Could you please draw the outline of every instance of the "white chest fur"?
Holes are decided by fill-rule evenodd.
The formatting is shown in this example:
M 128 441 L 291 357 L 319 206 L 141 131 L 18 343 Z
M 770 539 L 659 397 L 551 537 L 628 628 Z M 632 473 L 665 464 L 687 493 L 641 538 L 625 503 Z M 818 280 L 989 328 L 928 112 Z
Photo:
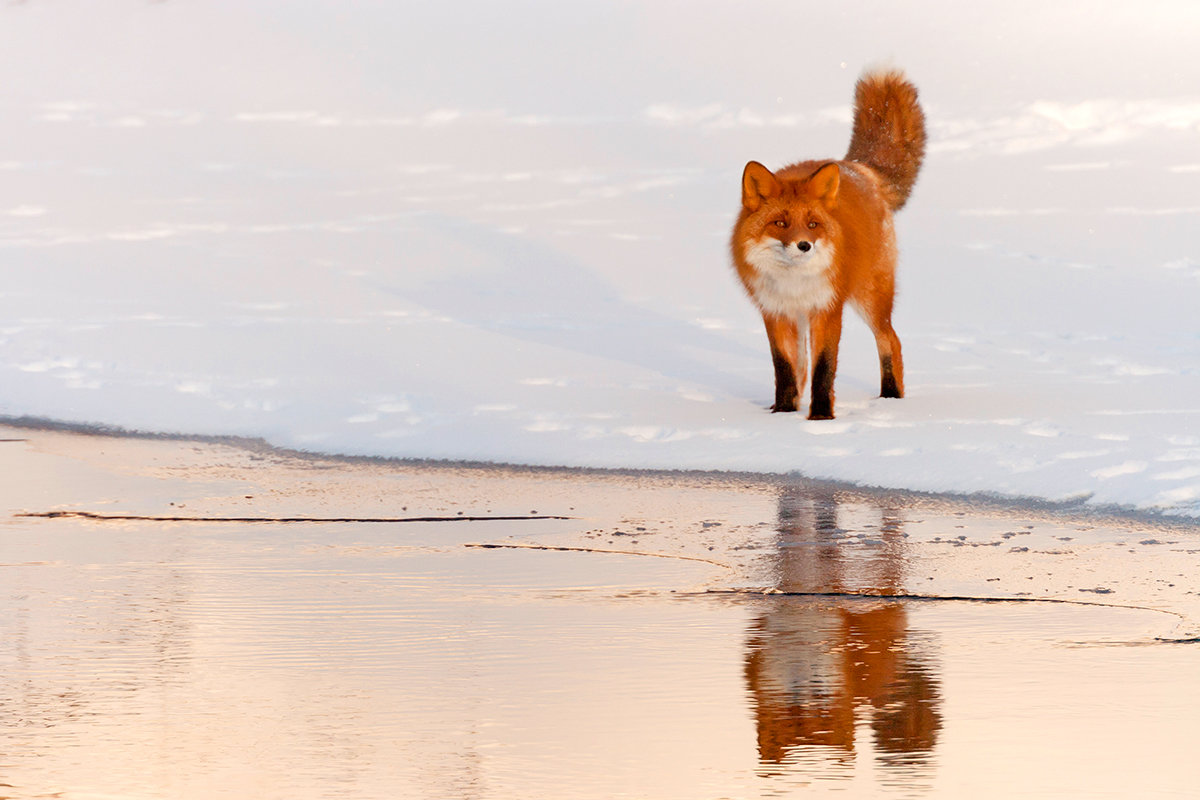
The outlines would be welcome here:
M 815 242 L 811 250 L 804 252 L 771 238 L 747 244 L 744 253 L 747 262 L 755 268 L 756 273 L 749 283 L 753 298 L 762 310 L 774 315 L 794 317 L 805 315 L 815 310 L 827 308 L 834 298 L 834 291 L 828 275 L 834 259 L 833 246 L 823 239 Z

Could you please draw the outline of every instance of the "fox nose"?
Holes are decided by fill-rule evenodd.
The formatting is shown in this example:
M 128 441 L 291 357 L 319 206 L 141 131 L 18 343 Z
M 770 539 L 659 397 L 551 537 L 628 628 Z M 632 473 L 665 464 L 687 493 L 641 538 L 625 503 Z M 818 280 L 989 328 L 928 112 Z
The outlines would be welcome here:
M 812 249 L 812 245 L 809 241 L 801 240 L 796 243 L 796 247 L 802 252 L 807 252 Z

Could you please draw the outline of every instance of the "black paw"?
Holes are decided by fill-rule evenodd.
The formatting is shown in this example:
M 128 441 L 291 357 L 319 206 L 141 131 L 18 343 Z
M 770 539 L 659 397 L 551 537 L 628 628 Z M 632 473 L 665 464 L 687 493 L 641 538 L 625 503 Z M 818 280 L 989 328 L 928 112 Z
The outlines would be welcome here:
M 810 410 L 807 418 L 810 420 L 830 420 L 834 419 L 834 414 L 832 404 L 824 403 L 814 403 L 810 405 Z

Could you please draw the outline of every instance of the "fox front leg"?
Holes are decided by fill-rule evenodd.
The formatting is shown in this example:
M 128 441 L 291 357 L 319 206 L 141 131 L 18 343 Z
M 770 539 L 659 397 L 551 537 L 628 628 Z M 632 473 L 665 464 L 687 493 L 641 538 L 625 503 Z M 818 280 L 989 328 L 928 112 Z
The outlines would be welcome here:
M 812 317 L 810 326 L 814 361 L 810 404 L 808 420 L 825 420 L 834 418 L 834 383 L 836 374 L 842 322 L 842 306 L 839 304 L 828 310 L 815 313 Z
M 775 401 L 771 409 L 774 412 L 793 412 L 798 410 L 799 394 L 806 380 L 806 356 L 803 338 L 803 332 L 794 319 L 780 316 L 763 314 L 775 373 Z

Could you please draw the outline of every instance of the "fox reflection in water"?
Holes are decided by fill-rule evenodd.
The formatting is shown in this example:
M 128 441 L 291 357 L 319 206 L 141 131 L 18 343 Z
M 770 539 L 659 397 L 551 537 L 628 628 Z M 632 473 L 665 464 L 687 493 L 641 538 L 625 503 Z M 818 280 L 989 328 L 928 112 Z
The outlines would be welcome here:
M 868 723 L 880 764 L 915 767 L 931 756 L 940 728 L 940 685 L 931 667 L 930 642 L 909 630 L 906 607 L 899 601 L 771 596 L 768 611 L 752 623 L 744 671 L 755 714 L 760 765 L 767 774 L 790 759 L 819 755 L 849 766 L 853 763 L 859 726 Z M 899 517 L 888 509 L 858 505 L 840 505 L 834 495 L 787 489 L 780 495 L 776 547 L 773 559 L 775 589 L 785 593 L 895 593 L 903 590 L 904 537 Z M 838 523 L 850 517 L 866 537 L 852 535 Z

